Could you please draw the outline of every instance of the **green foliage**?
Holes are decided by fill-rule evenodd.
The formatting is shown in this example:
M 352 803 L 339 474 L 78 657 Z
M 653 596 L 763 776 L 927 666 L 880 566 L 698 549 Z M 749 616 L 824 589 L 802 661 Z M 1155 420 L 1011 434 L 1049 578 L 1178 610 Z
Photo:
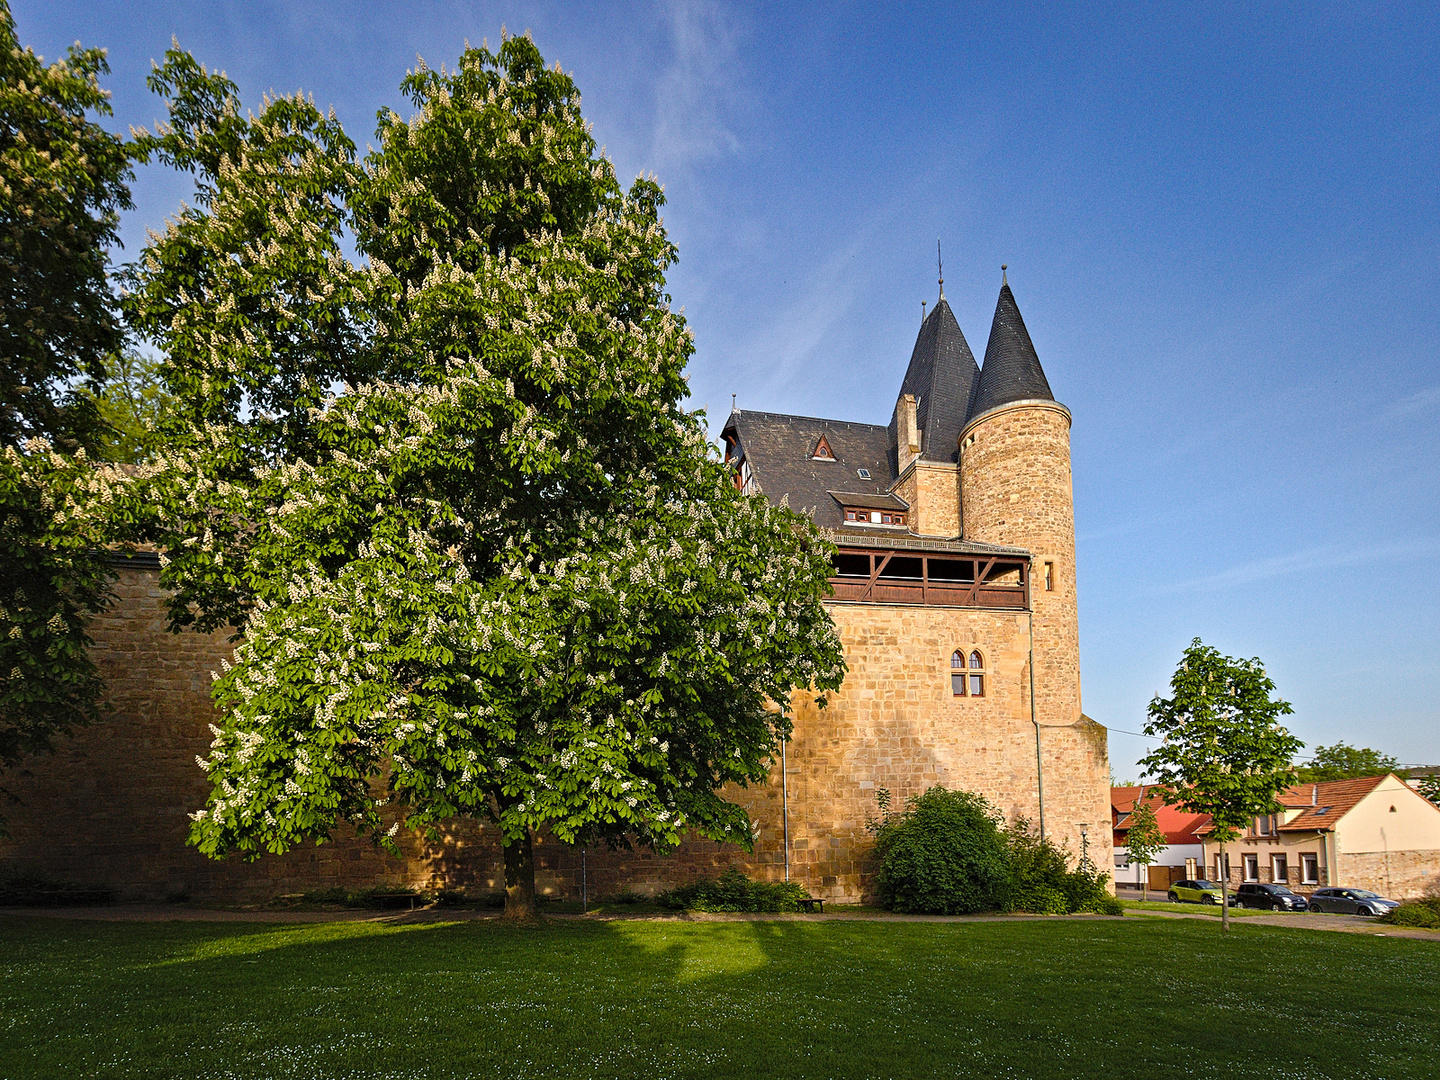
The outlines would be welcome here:
M 1405 903 L 1381 916 L 1378 921 L 1400 926 L 1434 929 L 1440 929 L 1440 897 L 1428 897 L 1416 901 Z
M 489 818 L 511 848 L 542 828 L 564 842 L 636 842 L 667 850 L 688 833 L 749 844 L 748 817 L 717 789 L 765 780 L 777 741 L 789 734 L 792 691 L 838 688 L 845 666 L 825 607 L 830 549 L 806 518 L 737 492 L 707 443 L 702 418 L 682 409 L 692 336 L 663 291 L 675 252 L 658 217 L 664 196 L 651 179 L 622 190 L 584 125 L 574 83 L 523 38 L 464 53 L 452 73 L 415 72 L 402 84 L 416 115 L 381 114 L 376 148 L 358 165 L 346 133 L 301 96 L 272 99 L 247 119 L 229 82 L 174 50 L 150 81 L 168 100 L 171 123 L 139 140 L 144 152 L 197 174 L 198 202 L 147 247 L 132 279 L 128 312 L 167 357 L 161 373 L 177 403 L 164 452 L 142 467 L 118 518 L 166 549 L 171 624 L 238 628 L 241 643 L 214 682 L 222 719 L 205 766 L 214 789 L 190 836 L 205 854 L 280 852 L 350 821 L 382 839 L 458 816 Z M 362 264 L 344 257 L 344 230 L 353 230 Z
M 1440 775 L 1432 775 L 1420 779 L 1418 789 L 1421 794 L 1435 804 L 1440 805 Z
M 1353 748 L 1342 741 L 1332 746 L 1317 746 L 1310 762 L 1297 768 L 1297 778 L 1299 782 L 1305 783 L 1375 776 L 1397 771 L 1399 767 L 1398 759 L 1369 748 Z
M 1161 745 L 1139 763 L 1155 780 L 1152 790 L 1157 797 L 1193 813 L 1210 815 L 1214 822 L 1211 838 L 1222 841 L 1233 839 L 1255 816 L 1283 811 L 1274 795 L 1296 779 L 1290 759 L 1303 744 L 1277 723 L 1279 718 L 1294 711 L 1287 702 L 1273 697 L 1275 687 L 1258 659 L 1237 661 L 1196 640 L 1188 647 L 1172 680 L 1172 698 L 1156 697 L 1149 706 L 1145 735 L 1164 739 Z
M 1147 868 L 1167 845 L 1165 834 L 1160 830 L 1155 809 L 1152 803 L 1138 799 L 1127 820 L 1126 844 L 1129 860 Z M 1148 873 L 1142 880 L 1142 898 L 1148 894 Z
M 1000 813 L 981 796 L 967 791 L 950 791 L 938 785 L 908 800 L 904 812 L 890 813 L 888 790 L 878 794 L 883 819 L 870 823 L 880 864 L 875 883 L 882 907 L 905 913 L 958 914 L 998 910 L 1006 905 L 1009 887 L 1007 845 Z
M 1212 821 L 1210 837 L 1221 845 L 1239 835 L 1241 829 L 1257 816 L 1283 812 L 1275 794 L 1296 780 L 1291 758 L 1304 745 L 1277 721 L 1293 711 L 1289 703 L 1274 697 L 1275 687 L 1258 659 L 1235 660 L 1196 639 L 1186 651 L 1171 681 L 1171 698 L 1156 697 L 1149 706 L 1145 735 L 1163 739 L 1163 743 L 1138 763 L 1155 780 L 1154 795 L 1191 813 L 1209 815 Z M 1228 905 L 1222 905 L 1222 925 L 1228 930 Z M 1228 883 L 1222 881 L 1222 893 L 1228 894 Z
M 117 478 L 110 470 L 91 470 L 82 452 L 74 458 L 54 451 L 44 439 L 35 438 L 23 449 L 0 447 L 0 768 L 13 769 L 30 756 L 49 753 L 57 738 L 104 715 L 102 682 L 89 654 L 88 622 L 108 600 L 113 573 L 100 550 L 106 533 L 106 505 L 112 499 Z
M 655 898 L 657 905 L 675 910 L 691 910 L 707 912 L 794 912 L 800 910 L 800 901 L 808 898 L 808 892 L 797 883 L 753 881 L 733 866 L 716 879 L 701 879 L 662 893 Z
M 1029 822 L 1022 818 L 1014 821 L 1004 830 L 1008 873 L 1008 891 L 1005 909 L 1040 914 L 1067 914 L 1081 912 L 1119 915 L 1124 910 L 1107 889 L 1108 875 L 1083 862 L 1071 870 L 1064 851 L 1049 838 L 1042 838 L 1030 828 Z
M 95 456 L 107 461 L 133 464 L 148 460 L 157 448 L 159 429 L 175 408 L 175 400 L 165 391 L 159 358 L 127 350 L 107 360 L 103 383 L 92 393 L 104 428 L 98 435 Z
M 32 438 L 44 438 L 64 451 L 94 446 L 101 424 L 92 400 L 76 383 L 96 385 L 103 379 L 105 359 L 121 350 L 123 334 L 107 279 L 108 248 L 117 242 L 118 213 L 130 206 L 130 147 L 90 118 L 111 114 L 108 95 L 98 82 L 109 70 L 103 50 L 71 46 L 65 58 L 49 64 L 19 43 L 9 2 L 0 0 L 0 283 L 0 447 L 21 448 Z
M 129 150 L 88 116 L 109 114 L 108 98 L 97 79 L 108 71 L 102 50 L 72 47 L 64 59 L 48 65 L 18 42 L 9 3 L 0 0 L 0 769 L 14 768 L 31 755 L 48 753 L 57 738 L 101 715 L 101 681 L 88 653 L 87 622 L 105 605 L 111 576 L 101 549 L 105 534 L 95 526 L 112 491 L 109 477 L 89 476 L 84 450 L 97 444 L 104 426 L 85 385 L 95 386 L 104 376 L 104 358 L 119 349 L 122 336 L 106 277 L 108 245 L 115 243 L 118 212 L 128 206 Z

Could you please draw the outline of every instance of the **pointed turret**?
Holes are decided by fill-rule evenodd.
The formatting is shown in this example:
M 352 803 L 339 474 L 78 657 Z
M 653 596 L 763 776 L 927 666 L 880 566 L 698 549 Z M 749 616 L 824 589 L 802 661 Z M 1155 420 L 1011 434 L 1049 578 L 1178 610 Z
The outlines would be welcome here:
M 922 323 L 897 400 L 897 417 L 890 422 L 890 442 L 897 450 L 897 470 L 904 466 L 908 448 L 898 445 L 898 411 L 906 395 L 914 398 L 916 430 L 919 436 L 919 457 L 924 460 L 950 462 L 956 461 L 957 438 L 966 418 L 967 410 L 980 369 L 951 309 L 943 295 Z
M 974 396 L 969 406 L 968 417 L 972 419 L 1004 404 L 1022 400 L 1055 400 L 1008 283 L 1003 283 L 1001 289 L 984 359 Z

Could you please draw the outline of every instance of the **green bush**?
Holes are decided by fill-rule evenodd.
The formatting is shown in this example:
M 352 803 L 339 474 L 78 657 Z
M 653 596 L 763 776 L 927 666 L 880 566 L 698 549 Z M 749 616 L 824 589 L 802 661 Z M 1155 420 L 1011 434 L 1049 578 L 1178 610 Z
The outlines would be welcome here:
M 1440 897 L 1432 897 L 1405 903 L 1382 916 L 1379 921 L 1395 925 L 1433 929 L 1440 929 Z
M 800 901 L 809 898 L 806 890 L 796 883 L 752 881 L 736 868 L 730 868 L 717 879 L 701 879 L 659 894 L 654 899 L 658 905 L 675 910 L 692 910 L 706 912 L 790 912 L 800 910 Z
M 884 820 L 870 823 L 881 864 L 876 882 L 881 904 L 889 910 L 911 913 L 960 914 L 1003 909 L 1009 890 L 1006 845 L 998 811 L 981 796 L 967 791 L 949 791 L 937 785 L 919 796 L 910 798 L 903 813 L 889 814 L 888 791 L 877 794 Z
M 1022 818 L 1006 828 L 998 811 L 979 794 L 936 787 L 909 801 L 903 813 L 890 814 L 888 791 L 876 795 L 884 820 L 870 823 L 881 864 L 876 886 L 882 906 L 898 912 L 954 914 L 988 911 L 1015 911 L 1040 914 L 1094 913 L 1121 915 L 1124 907 L 1107 890 L 1108 876 L 1088 864 L 1069 869 L 1066 853 L 1049 839 L 1041 839 Z
M 1119 915 L 1124 908 L 1107 890 L 1108 876 L 1085 863 L 1070 870 L 1065 852 L 1048 838 L 1043 839 L 1031 829 L 1028 821 L 1020 817 L 1005 830 L 1010 885 L 1009 910 L 1041 914 L 1061 914 L 1082 912 Z

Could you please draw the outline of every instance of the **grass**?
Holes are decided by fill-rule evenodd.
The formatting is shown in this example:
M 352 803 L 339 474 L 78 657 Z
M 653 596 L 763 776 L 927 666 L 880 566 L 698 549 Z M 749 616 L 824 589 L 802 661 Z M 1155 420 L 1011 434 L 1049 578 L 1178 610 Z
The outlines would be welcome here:
M 1034 920 L 954 923 L 557 921 L 532 930 L 482 922 L 401 925 L 351 922 L 278 926 L 202 923 L 119 923 L 10 918 L 0 922 L 0 1073 L 5 1077 L 205 1078 L 700 1077 L 1155 1077 L 1228 1077 L 1262 1071 L 1311 1077 L 1433 1077 L 1440 1044 L 1440 945 L 1424 941 L 1240 925 L 1224 936 L 1211 922 L 1148 919 Z
M 1214 905 L 1190 903 L 1171 903 L 1167 901 L 1143 901 L 1121 898 L 1121 903 L 1126 909 L 1141 913 L 1152 911 L 1174 912 L 1195 915 L 1208 915 L 1218 919 L 1223 911 L 1220 905 Z M 1244 908 L 1237 905 L 1229 907 L 1232 919 L 1275 913 L 1270 911 Z

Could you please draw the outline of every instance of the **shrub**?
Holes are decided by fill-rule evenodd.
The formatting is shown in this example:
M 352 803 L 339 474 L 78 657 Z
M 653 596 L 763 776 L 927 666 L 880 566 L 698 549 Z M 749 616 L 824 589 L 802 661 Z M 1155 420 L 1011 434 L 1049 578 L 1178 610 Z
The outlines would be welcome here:
M 884 820 L 870 823 L 881 864 L 876 883 L 882 906 L 901 913 L 958 914 L 997 910 L 1004 906 L 1009 890 L 1006 848 L 999 812 L 980 795 L 936 786 L 908 801 L 904 813 L 888 813 L 888 791 L 877 794 Z
M 870 823 L 881 865 L 876 884 L 881 904 L 890 910 L 916 913 L 957 914 L 986 911 L 1017 911 L 1040 914 L 1094 913 L 1121 915 L 1124 907 L 1107 891 L 1108 876 L 1088 864 L 1069 869 L 1066 853 L 1051 840 L 1040 838 L 1023 818 L 1005 828 L 997 810 L 980 795 L 936 787 L 909 801 L 903 814 L 889 813 L 889 794 L 883 789 L 876 795 L 884 820 Z
M 788 912 L 800 910 L 800 901 L 809 898 L 806 890 L 797 883 L 752 881 L 736 868 L 727 869 L 718 879 L 701 879 L 659 894 L 655 898 L 656 904 L 675 910 L 691 910 L 707 912 Z
M 1440 897 L 1430 897 L 1416 901 L 1405 903 L 1382 916 L 1379 921 L 1395 925 L 1433 929 L 1440 929 Z
M 1010 886 L 1008 909 L 1039 914 L 1058 914 L 1084 912 L 1119 915 L 1124 907 L 1105 888 L 1109 876 L 1084 863 L 1070 870 L 1065 852 L 1052 841 L 1033 832 L 1027 819 L 1019 818 L 1005 830 Z

